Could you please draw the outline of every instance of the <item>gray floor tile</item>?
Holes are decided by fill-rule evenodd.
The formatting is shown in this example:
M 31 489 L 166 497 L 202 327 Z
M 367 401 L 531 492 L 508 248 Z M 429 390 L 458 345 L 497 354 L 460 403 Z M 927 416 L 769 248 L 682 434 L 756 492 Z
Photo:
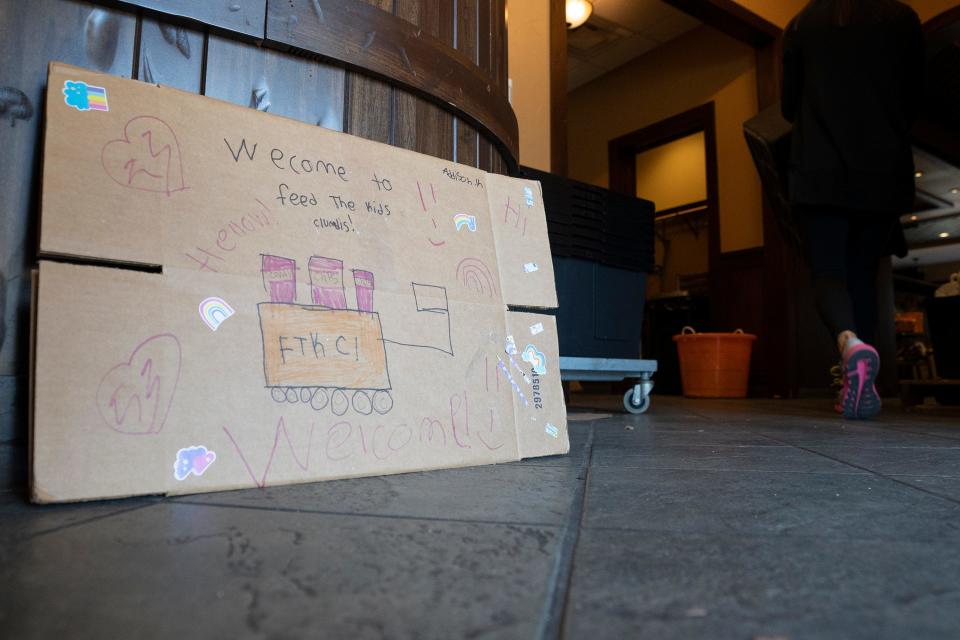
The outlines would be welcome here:
M 557 525 L 563 524 L 578 481 L 576 469 L 569 466 L 542 466 L 503 464 L 327 482 L 185 496 L 174 500 L 181 502 L 234 505 L 250 507 L 347 514 L 371 514 L 404 517 Z
M 100 501 L 92 503 L 82 503 L 47 505 L 34 505 L 29 503 L 25 492 L 10 491 L 0 493 L 0 558 L 9 551 L 12 543 L 35 535 L 47 533 L 77 524 L 95 520 L 114 514 L 143 507 L 157 502 L 158 498 L 135 498 L 122 500 Z
M 585 530 L 581 535 L 576 557 L 566 628 L 566 637 L 591 639 L 656 638 L 662 640 L 699 638 L 742 640 L 761 637 L 886 640 L 956 638 L 960 620 L 960 557 L 947 545 L 821 539 L 802 544 L 784 543 L 776 537 L 653 536 L 611 531 Z
M 661 446 L 708 446 L 719 445 L 762 446 L 783 446 L 783 444 L 752 431 L 708 428 L 678 430 L 674 429 L 662 429 L 658 426 L 634 427 L 627 429 L 622 425 L 614 425 L 610 428 L 600 423 L 596 428 L 594 443 L 599 445 L 618 446 L 626 449 L 649 448 Z
M 593 453 L 593 467 L 616 468 L 714 470 L 736 470 L 807 473 L 861 473 L 850 466 L 804 450 L 789 446 L 679 445 L 658 444 L 652 447 L 628 448 L 604 445 L 595 445 Z
M 533 637 L 545 599 L 557 538 L 555 530 L 531 527 L 411 521 L 397 519 L 303 514 L 166 503 L 27 540 L 0 567 L 0 624 L 10 638 L 101 638 L 114 637 L 157 638 L 400 638 Z
M 960 447 L 960 440 L 952 440 L 927 434 L 910 432 L 890 428 L 884 425 L 845 425 L 838 427 L 811 427 L 803 425 L 772 429 L 763 429 L 759 434 L 774 440 L 779 444 L 793 444 L 803 446 L 833 445 L 837 446 L 872 447 Z
M 810 448 L 830 456 L 865 468 L 878 473 L 893 475 L 924 475 L 954 477 L 960 478 L 960 448 L 924 448 L 850 447 L 816 446 Z
M 820 536 L 836 539 L 852 538 L 898 540 L 960 541 L 960 505 L 871 474 L 779 473 L 747 471 L 686 471 L 598 467 L 591 470 L 587 493 L 585 526 L 724 535 L 733 532 L 749 534 Z
M 905 476 L 891 475 L 892 479 L 960 503 L 960 477 L 926 476 L 919 476 L 913 475 Z

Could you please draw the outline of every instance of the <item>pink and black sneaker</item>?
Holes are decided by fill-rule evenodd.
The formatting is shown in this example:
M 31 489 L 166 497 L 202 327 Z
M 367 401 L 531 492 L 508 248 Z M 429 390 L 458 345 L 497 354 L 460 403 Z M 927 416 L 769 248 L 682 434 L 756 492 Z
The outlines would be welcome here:
M 848 349 L 844 354 L 844 360 L 845 382 L 840 403 L 844 417 L 850 419 L 868 419 L 878 414 L 881 409 L 881 400 L 875 386 L 875 381 L 879 371 L 880 361 L 878 352 L 868 344 L 862 343 Z

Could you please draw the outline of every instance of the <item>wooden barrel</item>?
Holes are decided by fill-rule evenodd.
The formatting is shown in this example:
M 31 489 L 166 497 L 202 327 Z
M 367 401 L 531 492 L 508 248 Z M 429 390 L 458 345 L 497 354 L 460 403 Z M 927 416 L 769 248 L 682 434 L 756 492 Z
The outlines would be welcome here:
M 89 2 L 78 0 L 0 0 L 0 214 L 0 449 L 0 488 L 24 481 L 25 464 L 6 464 L 26 460 L 21 448 L 26 439 L 31 273 L 36 261 L 41 125 L 47 63 L 54 60 L 183 89 L 499 173 L 517 165 L 517 121 L 507 101 L 507 44 L 504 0 L 120 0 Z

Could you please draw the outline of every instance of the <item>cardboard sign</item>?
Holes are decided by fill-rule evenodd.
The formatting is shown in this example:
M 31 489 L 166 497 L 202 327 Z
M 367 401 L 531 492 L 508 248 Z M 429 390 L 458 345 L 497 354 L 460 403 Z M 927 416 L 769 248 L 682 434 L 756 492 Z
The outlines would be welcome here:
M 178 494 L 501 462 L 568 451 L 555 324 L 551 316 L 507 311 L 507 305 L 546 308 L 557 305 L 540 186 L 175 90 L 52 63 L 47 94 L 40 249 L 42 259 L 36 285 L 32 449 L 33 499 L 44 503 L 156 493 Z

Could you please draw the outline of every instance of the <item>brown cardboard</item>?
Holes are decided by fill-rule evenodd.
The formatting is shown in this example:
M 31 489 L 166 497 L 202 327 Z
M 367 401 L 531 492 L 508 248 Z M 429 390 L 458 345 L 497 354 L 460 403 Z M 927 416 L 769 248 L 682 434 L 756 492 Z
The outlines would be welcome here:
M 505 306 L 554 307 L 556 299 L 539 186 L 183 92 L 52 63 L 47 93 L 40 254 L 96 261 L 100 266 L 41 261 L 36 292 L 32 496 L 43 503 L 155 493 L 177 494 L 500 462 L 568 451 L 555 328 L 552 317 L 510 312 Z M 533 206 L 523 201 L 527 232 L 490 210 L 529 192 L 536 194 Z M 80 81 L 88 86 L 89 103 L 75 97 Z M 520 275 L 515 266 L 534 261 L 539 268 Z
M 547 232 L 547 225 L 541 187 L 538 181 L 516 179 L 491 173 L 487 179 L 488 196 L 498 257 L 504 301 L 509 305 L 543 308 L 557 308 L 557 303 L 552 259 Z

